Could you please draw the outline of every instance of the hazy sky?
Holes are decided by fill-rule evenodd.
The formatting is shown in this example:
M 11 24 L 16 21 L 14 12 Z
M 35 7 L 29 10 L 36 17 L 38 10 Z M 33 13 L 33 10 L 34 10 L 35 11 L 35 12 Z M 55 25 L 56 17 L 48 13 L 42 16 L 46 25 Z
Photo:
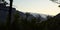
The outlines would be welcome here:
M 60 8 L 59 8 L 57 3 L 54 3 L 49 0 L 14 0 L 14 5 L 17 9 L 18 10 L 23 12 L 27 12 L 38 13 L 46 14 L 51 15 L 55 15 L 59 13 L 60 12 Z

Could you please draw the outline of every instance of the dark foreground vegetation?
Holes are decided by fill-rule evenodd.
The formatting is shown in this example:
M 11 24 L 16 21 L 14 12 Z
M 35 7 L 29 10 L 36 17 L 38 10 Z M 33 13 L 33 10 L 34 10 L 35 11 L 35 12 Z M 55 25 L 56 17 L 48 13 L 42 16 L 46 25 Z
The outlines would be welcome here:
M 48 18 L 50 17 L 48 16 L 47 15 L 47 20 L 46 21 L 42 21 L 42 22 L 36 20 L 40 20 L 41 19 L 32 18 L 32 20 L 30 21 L 27 20 L 28 14 L 27 12 L 26 16 L 27 16 L 24 20 L 20 15 L 19 17 L 19 13 L 17 13 L 14 15 L 14 19 L 15 19 L 13 23 L 11 25 L 10 23 L 10 28 L 8 29 L 13 30 L 60 30 L 60 14 L 57 15 L 53 17 Z M 6 26 L 8 26 L 7 23 L 3 24 L 0 23 L 0 27 L 1 29 L 0 30 L 7 30 L 8 27 Z M 8 18 L 6 19 L 8 20 Z M 9 21 L 7 21 L 7 22 L 8 22 Z

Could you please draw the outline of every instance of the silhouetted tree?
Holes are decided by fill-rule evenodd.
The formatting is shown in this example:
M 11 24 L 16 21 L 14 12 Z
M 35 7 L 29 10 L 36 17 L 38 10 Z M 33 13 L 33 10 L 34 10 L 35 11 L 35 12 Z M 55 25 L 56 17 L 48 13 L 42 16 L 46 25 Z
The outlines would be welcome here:
M 11 16 L 12 8 L 13 0 L 9 0 L 10 2 L 9 14 L 9 19 L 7 23 L 7 26 L 8 30 L 11 28 Z

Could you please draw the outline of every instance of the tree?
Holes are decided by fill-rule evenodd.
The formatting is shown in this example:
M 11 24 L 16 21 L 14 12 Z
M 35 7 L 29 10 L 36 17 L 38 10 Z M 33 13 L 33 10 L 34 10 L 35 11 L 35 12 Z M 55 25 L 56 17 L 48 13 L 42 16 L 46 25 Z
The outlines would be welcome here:
M 12 8 L 13 0 L 9 0 L 10 2 L 9 14 L 9 19 L 7 23 L 7 26 L 8 30 L 11 28 L 11 16 Z M 5 0 L 3 0 L 3 1 L 4 1 Z
M 55 3 L 60 4 L 60 0 L 49 0 Z M 59 8 L 60 6 L 60 5 L 58 6 Z

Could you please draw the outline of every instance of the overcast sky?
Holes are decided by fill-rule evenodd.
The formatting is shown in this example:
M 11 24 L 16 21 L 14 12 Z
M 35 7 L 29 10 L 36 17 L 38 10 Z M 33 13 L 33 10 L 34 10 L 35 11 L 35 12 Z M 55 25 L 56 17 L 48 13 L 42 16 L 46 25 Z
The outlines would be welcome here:
M 43 14 L 54 15 L 55 15 L 59 13 L 60 12 L 60 8 L 59 8 L 57 3 L 54 3 L 49 0 L 14 0 L 14 1 L 13 5 L 17 8 L 16 9 L 23 12 L 28 12 L 37 13 L 41 14 L 39 13 Z

